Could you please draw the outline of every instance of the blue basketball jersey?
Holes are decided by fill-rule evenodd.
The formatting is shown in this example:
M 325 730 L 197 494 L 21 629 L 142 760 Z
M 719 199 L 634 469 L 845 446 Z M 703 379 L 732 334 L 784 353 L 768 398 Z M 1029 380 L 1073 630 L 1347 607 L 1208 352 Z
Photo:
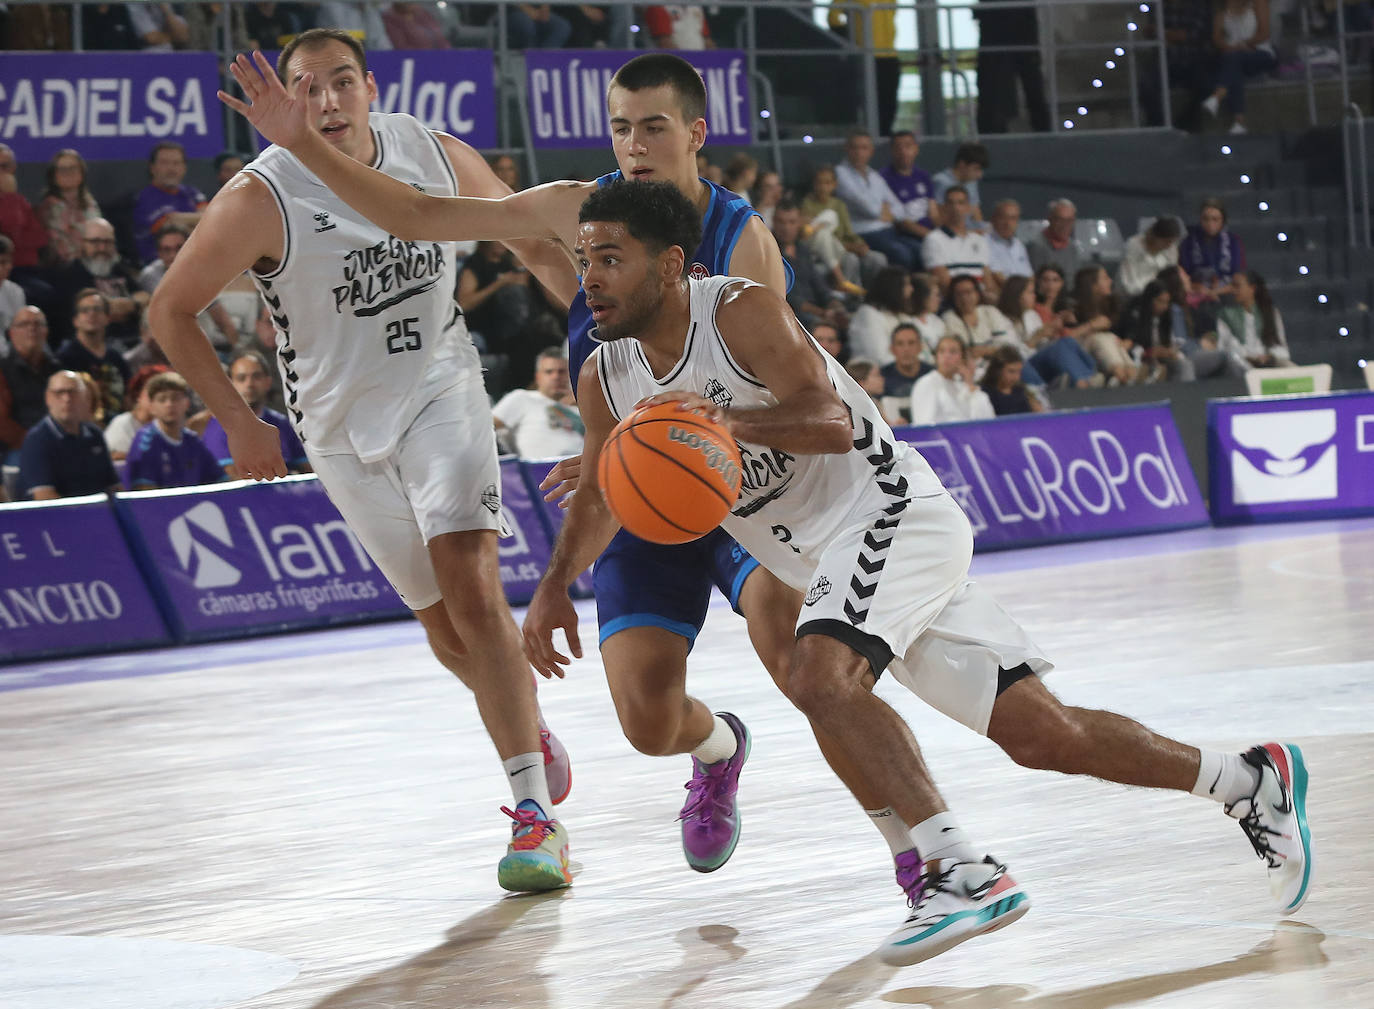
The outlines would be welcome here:
M 731 257 L 741 234 L 751 218 L 758 216 L 747 200 L 717 184 L 702 180 L 709 187 L 710 201 L 702 220 L 702 242 L 691 256 L 689 273 L 699 278 L 727 274 Z M 579 286 L 568 313 L 568 352 L 570 376 L 575 394 L 582 366 L 598 344 L 593 332 L 595 327 L 583 292 Z M 603 187 L 622 178 L 622 173 L 618 170 L 595 179 L 597 184 Z M 788 290 L 793 284 L 793 270 L 784 258 L 783 262 Z

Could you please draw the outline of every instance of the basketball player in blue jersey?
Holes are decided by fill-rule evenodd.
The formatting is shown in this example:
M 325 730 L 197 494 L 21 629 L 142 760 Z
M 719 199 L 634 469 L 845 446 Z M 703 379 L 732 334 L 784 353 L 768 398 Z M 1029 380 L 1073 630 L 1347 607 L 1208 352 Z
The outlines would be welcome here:
M 502 514 L 493 423 L 475 349 L 455 304 L 456 256 L 451 244 L 399 241 L 340 202 L 289 151 L 272 146 L 217 194 L 155 295 L 150 318 L 159 343 L 222 423 L 235 466 L 246 477 L 269 480 L 286 474 L 277 429 L 257 418 L 229 381 L 194 318 L 226 284 L 248 270 L 271 310 L 290 413 L 313 469 L 356 536 L 419 620 L 439 661 L 472 690 L 484 725 L 506 769 L 513 800 L 511 842 L 497 869 L 500 886 L 517 891 L 554 889 L 570 883 L 567 835 L 552 813 L 571 783 L 565 753 L 540 725 L 531 671 L 499 578 L 497 543 Z M 370 112 L 378 90 L 359 42 L 343 31 L 321 29 L 304 32 L 283 49 L 275 72 L 259 54 L 260 66 L 274 81 L 312 78 L 302 95 L 302 126 L 344 160 L 375 164 L 406 190 L 498 197 L 509 194 L 477 152 L 451 136 L 431 132 L 409 115 Z M 546 243 L 512 246 L 540 279 L 572 296 L 565 256 Z
M 615 178 L 672 183 L 692 201 L 709 226 L 691 262 L 694 275 L 739 274 L 784 294 L 790 279 L 774 238 L 746 201 L 697 177 L 696 156 L 706 141 L 705 86 L 691 64 L 671 53 L 650 53 L 627 62 L 612 79 L 607 94 L 607 110 L 619 171 L 590 183 L 563 181 L 537 186 L 497 202 L 438 198 L 415 192 L 356 161 L 339 157 L 305 124 L 299 100 L 241 56 L 231 69 L 252 105 L 226 99 L 270 139 L 293 152 L 344 201 L 391 234 L 412 239 L 441 239 L 538 237 L 569 251 L 576 239 L 578 213 L 585 198 Z M 793 644 L 792 614 L 801 603 L 797 593 L 762 568 L 724 532 L 717 532 L 695 543 L 672 547 L 648 544 L 622 532 L 594 569 L 602 658 L 624 733 L 636 748 L 650 755 L 692 754 L 693 772 L 681 818 L 684 853 L 692 868 L 709 872 L 726 863 L 740 836 L 735 790 L 748 747 L 747 730 L 733 714 L 713 714 L 707 705 L 685 694 L 686 660 L 705 617 L 713 583 L 746 619 L 753 645 L 774 680 L 781 684 Z M 525 620 L 525 641 L 532 663 L 546 675 L 559 675 L 568 658 L 553 649 L 553 628 L 562 627 L 574 656 L 582 656 L 576 614 L 566 590 L 578 573 L 567 566 L 579 531 L 565 528 Z M 891 814 L 850 766 L 843 751 L 817 730 L 817 739 L 826 760 L 880 826 Z M 573 378 L 594 347 L 593 320 L 580 291 L 570 309 L 570 368 Z M 550 480 L 577 481 L 579 460 L 557 467 Z

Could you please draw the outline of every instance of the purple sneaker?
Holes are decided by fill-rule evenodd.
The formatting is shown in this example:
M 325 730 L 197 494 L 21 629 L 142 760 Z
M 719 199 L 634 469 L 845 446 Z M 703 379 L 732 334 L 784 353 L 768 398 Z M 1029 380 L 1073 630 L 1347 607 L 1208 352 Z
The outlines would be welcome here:
M 690 794 L 681 811 L 683 850 L 689 866 L 700 872 L 712 872 L 724 865 L 732 855 L 740 837 L 740 819 L 736 804 L 739 775 L 750 751 L 751 737 L 745 725 L 733 714 L 719 711 L 719 716 L 732 728 L 737 741 L 736 753 L 730 758 L 707 765 L 693 757 L 694 776 L 685 786 Z

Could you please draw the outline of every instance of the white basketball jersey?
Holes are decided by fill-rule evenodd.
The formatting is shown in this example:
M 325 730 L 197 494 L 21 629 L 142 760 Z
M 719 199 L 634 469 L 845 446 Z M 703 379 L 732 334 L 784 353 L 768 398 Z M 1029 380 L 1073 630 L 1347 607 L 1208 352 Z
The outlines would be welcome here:
M 285 149 L 273 145 L 246 168 L 265 182 L 281 209 L 285 240 L 280 262 L 271 272 L 252 274 L 271 311 L 277 334 L 277 353 L 289 414 L 303 442 L 315 453 L 351 452 L 370 463 L 388 455 L 423 407 L 441 393 L 465 381 L 481 393 L 480 362 L 455 300 L 457 272 L 453 242 L 401 242 L 351 209 Z M 457 196 L 457 179 L 437 138 L 410 115 L 372 112 L 369 119 L 377 151 L 373 167 L 430 195 Z
M 825 361 L 828 378 L 849 410 L 855 432 L 852 448 L 844 454 L 797 455 L 751 443 L 739 443 L 743 463 L 740 499 L 722 526 L 771 572 L 796 588 L 805 588 L 821 554 L 840 531 L 911 498 L 943 493 L 942 485 L 925 460 L 904 442 L 896 440 L 871 397 L 813 339 L 812 347 Z M 689 280 L 691 320 L 682 359 L 661 379 L 655 377 L 637 339 L 622 339 L 601 344 L 595 351 L 601 387 L 613 415 L 620 420 L 641 399 L 667 390 L 700 393 L 722 407 L 742 409 L 776 406 L 777 398 L 734 360 L 716 325 L 716 309 L 727 287 L 753 283 L 731 276 Z

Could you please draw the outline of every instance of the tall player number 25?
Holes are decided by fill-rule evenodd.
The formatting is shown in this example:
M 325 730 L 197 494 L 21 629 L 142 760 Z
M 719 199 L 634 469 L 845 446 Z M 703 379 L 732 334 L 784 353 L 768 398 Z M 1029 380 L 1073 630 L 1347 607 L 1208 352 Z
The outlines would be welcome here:
M 422 345 L 420 332 L 418 326 L 420 319 L 416 317 L 411 317 L 401 320 L 391 320 L 386 327 L 387 336 L 386 343 L 388 354 L 397 354 L 407 351 L 420 350 Z

